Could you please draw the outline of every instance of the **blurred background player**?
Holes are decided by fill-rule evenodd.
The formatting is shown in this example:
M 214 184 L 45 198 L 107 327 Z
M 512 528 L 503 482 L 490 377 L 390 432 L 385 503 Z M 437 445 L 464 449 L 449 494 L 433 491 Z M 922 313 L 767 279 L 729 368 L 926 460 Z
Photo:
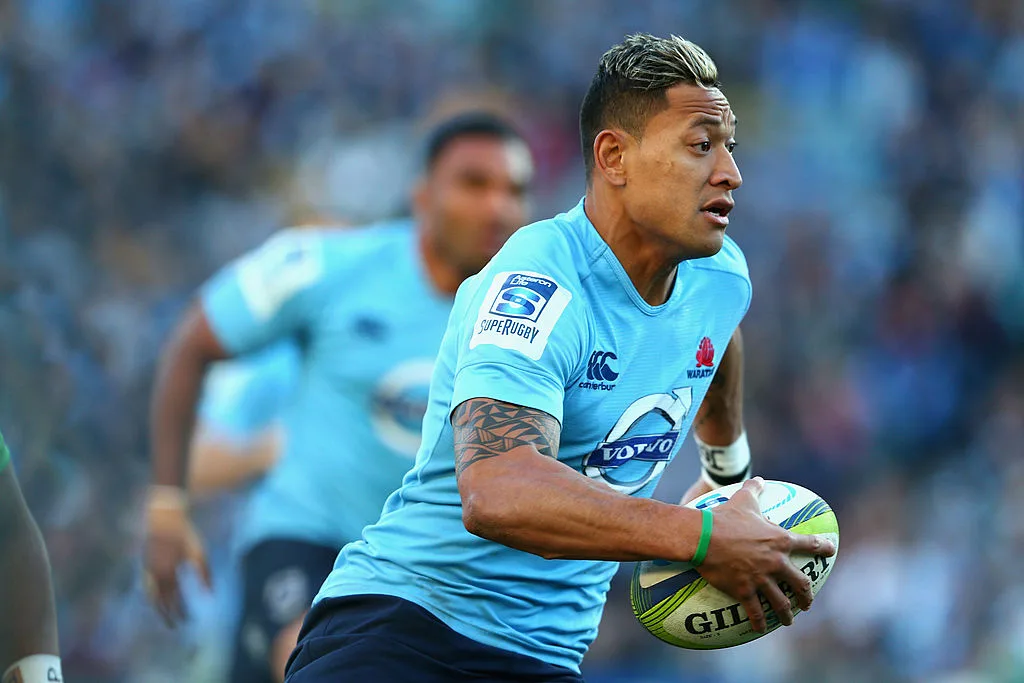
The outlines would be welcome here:
M 728 480 L 745 479 L 749 464 L 742 423 L 742 346 L 737 333 L 752 293 L 744 255 L 725 233 L 741 177 L 734 158 L 736 119 L 719 85 L 716 66 L 701 48 L 685 40 L 637 34 L 612 47 L 601 59 L 581 107 L 580 126 L 587 181 L 585 198 L 566 213 L 521 229 L 481 272 L 460 288 L 438 358 L 417 463 L 361 540 L 346 546 L 317 598 L 289 667 L 289 682 L 316 683 L 351 681 L 581 681 L 580 664 L 597 631 L 610 582 L 620 562 L 649 559 L 695 563 L 706 580 L 742 603 L 755 631 L 767 628 L 761 595 L 785 625 L 793 624 L 790 601 L 777 584 L 790 584 L 802 609 L 811 605 L 810 582 L 788 558 L 791 551 L 832 554 L 835 550 L 822 538 L 793 534 L 763 520 L 756 502 L 763 481 L 757 478 L 712 513 L 649 499 L 700 409 L 700 439 L 718 447 Z
M 344 543 L 359 538 L 362 528 L 378 518 L 385 497 L 398 486 L 417 449 L 430 374 L 456 289 L 464 279 L 482 268 L 526 218 L 526 191 L 533 168 L 529 152 L 520 135 L 503 120 L 487 113 L 468 113 L 441 123 L 427 138 L 424 173 L 413 194 L 415 221 L 341 232 L 327 228 L 284 231 L 213 278 L 183 318 L 164 353 L 153 399 L 154 484 L 149 499 L 150 519 L 146 562 L 157 607 L 170 622 L 184 616 L 177 576 L 178 565 L 190 560 L 206 575 L 204 552 L 188 519 L 185 446 L 189 441 L 201 379 L 210 363 L 291 339 L 300 349 L 302 370 L 295 395 L 283 412 L 283 448 L 279 461 L 253 489 L 241 527 L 243 599 L 231 681 L 280 681 L 302 617 Z
M 24 500 L 10 460 L 10 454 L 4 438 L 0 433 L 0 616 L 0 683 L 54 683 L 62 680 L 61 663 L 59 658 L 57 626 L 49 560 L 40 531 Z
M 237 541 L 238 522 L 251 488 L 279 458 L 284 436 L 280 419 L 284 408 L 293 397 L 301 370 L 301 353 L 292 341 L 284 341 L 248 355 L 214 364 L 205 377 L 189 461 L 188 491 L 193 504 L 192 521 L 203 538 L 213 591 L 186 579 L 182 587 L 184 602 L 189 605 L 189 630 L 196 645 L 196 659 L 190 666 L 190 677 L 206 671 L 225 679 L 229 668 L 241 600 L 238 570 L 240 550 Z

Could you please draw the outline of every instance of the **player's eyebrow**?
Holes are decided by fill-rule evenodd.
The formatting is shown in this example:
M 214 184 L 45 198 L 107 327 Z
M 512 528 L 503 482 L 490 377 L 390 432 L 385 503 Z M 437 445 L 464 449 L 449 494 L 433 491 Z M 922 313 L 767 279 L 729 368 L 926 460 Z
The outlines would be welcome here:
M 717 128 L 723 126 L 723 117 L 707 114 L 701 114 L 691 122 L 691 127 L 700 127 L 704 126 Z M 729 127 L 731 132 L 735 131 L 738 120 L 735 116 L 732 116 Z

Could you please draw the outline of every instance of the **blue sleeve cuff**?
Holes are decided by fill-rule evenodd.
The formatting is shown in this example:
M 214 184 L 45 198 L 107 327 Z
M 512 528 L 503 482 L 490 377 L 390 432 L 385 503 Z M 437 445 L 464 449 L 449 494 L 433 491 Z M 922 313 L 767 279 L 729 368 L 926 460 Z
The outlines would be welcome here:
M 238 354 L 248 350 L 247 337 L 252 335 L 245 334 L 254 328 L 255 324 L 238 284 L 232 276 L 225 272 L 217 275 L 203 286 L 200 292 L 200 299 L 204 313 L 215 336 L 225 350 L 233 354 Z
M 551 415 L 561 424 L 563 417 L 564 387 L 557 379 L 549 375 L 503 364 L 485 361 L 462 367 L 455 376 L 452 399 L 451 410 L 463 402 L 473 398 L 488 398 L 539 410 Z

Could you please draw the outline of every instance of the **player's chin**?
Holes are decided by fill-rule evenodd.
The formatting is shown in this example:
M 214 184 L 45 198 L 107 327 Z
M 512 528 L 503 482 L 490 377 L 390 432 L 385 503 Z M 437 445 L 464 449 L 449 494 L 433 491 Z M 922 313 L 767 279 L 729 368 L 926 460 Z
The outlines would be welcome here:
M 716 226 L 710 228 L 706 224 L 699 227 L 701 228 L 694 233 L 700 236 L 692 246 L 692 258 L 702 258 L 714 256 L 722 249 L 724 242 L 725 228 Z

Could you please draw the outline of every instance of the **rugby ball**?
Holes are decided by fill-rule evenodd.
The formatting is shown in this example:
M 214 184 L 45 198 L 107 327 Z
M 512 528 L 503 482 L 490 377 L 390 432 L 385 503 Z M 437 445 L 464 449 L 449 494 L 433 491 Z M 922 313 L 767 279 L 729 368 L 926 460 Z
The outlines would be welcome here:
M 676 646 L 691 649 L 717 649 L 740 645 L 754 640 L 782 625 L 763 597 L 768 628 L 765 634 L 753 631 L 744 608 L 735 600 L 708 584 L 691 564 L 655 560 L 637 563 L 631 581 L 630 598 L 634 614 L 643 626 L 659 639 Z M 796 533 L 822 535 L 833 541 L 837 549 L 836 555 L 828 557 L 797 553 L 791 556 L 793 563 L 811 579 L 812 591 L 816 596 L 829 575 L 838 556 L 839 532 L 835 514 L 824 500 L 806 488 L 786 482 L 766 480 L 759 500 L 762 514 L 770 521 Z M 699 509 L 715 507 L 727 501 L 743 484 L 734 484 L 710 492 L 688 503 L 687 507 Z M 794 616 L 800 612 L 794 603 Z

